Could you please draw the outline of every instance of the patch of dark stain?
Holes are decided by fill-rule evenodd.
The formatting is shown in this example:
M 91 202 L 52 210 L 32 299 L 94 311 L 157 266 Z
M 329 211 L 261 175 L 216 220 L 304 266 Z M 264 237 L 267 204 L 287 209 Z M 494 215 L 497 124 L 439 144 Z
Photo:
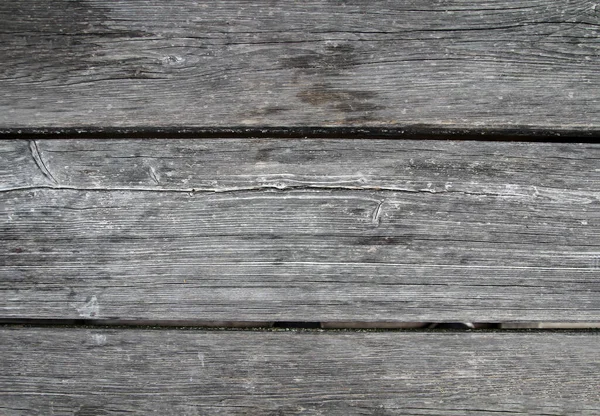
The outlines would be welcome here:
M 285 158 L 281 158 L 281 163 L 296 163 L 301 164 L 306 162 L 310 162 L 319 159 L 318 155 L 310 150 L 305 152 L 299 152 L 287 153 Z
M 413 236 L 409 235 L 405 236 L 373 236 L 361 237 L 356 240 L 356 245 L 377 245 L 381 246 L 390 245 L 406 245 L 413 241 Z
M 353 46 L 349 44 L 340 44 L 334 45 L 328 44 L 320 51 L 311 51 L 302 54 L 281 59 L 282 66 L 285 68 L 298 70 L 309 74 L 313 74 L 321 72 L 329 73 L 333 72 L 337 73 L 349 69 L 359 64 Z
M 266 117 L 271 115 L 278 114 L 284 112 L 288 110 L 288 108 L 276 106 L 268 106 L 266 107 L 253 110 L 252 110 L 243 115 L 246 117 Z
M 255 162 L 275 162 L 285 164 L 292 164 L 296 163 L 309 162 L 317 159 L 317 155 L 309 152 L 298 152 L 294 151 L 290 152 L 288 148 L 261 148 L 256 151 Z
M 262 148 L 257 150 L 255 158 L 256 162 L 268 162 L 271 158 L 271 154 L 274 149 L 268 148 Z
M 22 253 L 24 250 L 22 248 L 18 247 L 11 250 L 14 253 Z
M 144 211 L 142 218 L 147 219 L 152 218 L 156 218 L 160 217 L 162 212 L 161 209 L 157 208 L 149 208 Z
M 349 213 L 353 215 L 364 216 L 366 215 L 367 210 L 366 210 L 362 208 L 353 208 L 349 210 Z
M 366 124 L 370 122 L 381 121 L 376 118 L 370 115 L 363 115 L 365 116 L 353 117 L 348 117 L 344 118 L 343 123 L 343 124 L 358 125 L 362 124 Z
M 310 76 L 311 80 L 317 77 L 324 79 L 335 77 L 360 64 L 355 47 L 349 43 L 334 44 L 328 43 L 324 47 L 297 55 L 281 59 L 283 68 L 296 70 L 296 83 L 301 75 Z M 296 96 L 303 102 L 313 106 L 326 107 L 331 110 L 347 114 L 360 114 L 361 119 L 366 122 L 377 120 L 370 113 L 386 108 L 376 102 L 377 95 L 374 91 L 358 90 L 350 90 L 334 87 L 325 83 L 318 83 L 299 92 Z
M 333 106 L 337 111 L 346 112 L 344 113 L 353 112 L 368 112 L 383 109 L 383 107 L 379 105 L 368 102 L 352 101 L 342 102 L 334 104 Z
M 332 103 L 355 101 L 368 100 L 373 98 L 377 95 L 371 91 L 349 90 L 335 89 L 328 85 L 324 84 L 317 84 L 311 88 L 300 92 L 297 96 L 302 101 L 309 104 L 317 106 Z
M 317 62 L 320 55 L 316 54 L 312 55 L 303 55 L 295 56 L 287 58 L 283 58 L 282 61 L 284 67 L 294 69 L 308 69 L 316 67 L 315 62 Z
M 310 88 L 300 91 L 296 96 L 303 102 L 315 106 L 326 106 L 343 113 L 363 113 L 361 117 L 370 119 L 372 118 L 368 113 L 386 108 L 372 102 L 377 96 L 376 92 L 361 90 L 348 90 L 335 88 L 327 84 L 316 84 Z

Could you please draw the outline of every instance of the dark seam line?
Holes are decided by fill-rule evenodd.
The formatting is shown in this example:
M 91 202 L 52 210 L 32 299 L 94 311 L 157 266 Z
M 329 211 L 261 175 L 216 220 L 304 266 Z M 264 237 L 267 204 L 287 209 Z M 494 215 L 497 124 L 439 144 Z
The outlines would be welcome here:
M 600 129 L 559 129 L 518 126 L 511 128 L 443 128 L 438 126 L 413 125 L 394 127 L 263 127 L 142 127 L 90 127 L 48 128 L 0 128 L 0 140 L 15 139 L 44 139 L 95 138 L 113 139 L 150 138 L 194 138 L 198 139 L 221 138 L 250 138 L 339 139 L 381 139 L 400 140 L 404 139 L 437 140 L 517 141 L 524 142 L 570 142 L 592 143 L 600 138 Z
M 455 322 L 425 322 L 421 323 L 411 322 L 416 326 L 409 328 L 395 327 L 389 322 L 358 322 L 348 321 L 336 326 L 330 326 L 336 322 L 300 321 L 278 321 L 272 322 L 187 320 L 99 319 L 47 319 L 25 318 L 0 318 L 0 328 L 9 328 L 32 327 L 96 329 L 167 329 L 190 330 L 219 331 L 242 331 L 275 332 L 289 331 L 308 332 L 497 332 L 549 332 L 600 333 L 600 329 L 588 328 L 502 328 L 500 322 L 477 324 L 472 328 L 466 324 Z M 415 327 L 420 323 L 422 327 Z

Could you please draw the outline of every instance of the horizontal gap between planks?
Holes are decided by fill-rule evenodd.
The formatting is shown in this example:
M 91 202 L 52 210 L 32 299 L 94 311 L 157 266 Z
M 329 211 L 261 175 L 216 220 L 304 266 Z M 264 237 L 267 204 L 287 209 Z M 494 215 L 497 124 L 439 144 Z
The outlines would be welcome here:
M 59 327 L 87 327 L 110 328 L 191 328 L 211 330 L 263 330 L 267 331 L 292 330 L 315 330 L 322 331 L 357 330 L 390 331 L 425 331 L 440 330 L 469 331 L 536 329 L 537 330 L 581 330 L 600 329 L 600 322 L 531 322 L 509 323 L 417 322 L 322 322 L 287 321 L 260 322 L 254 321 L 217 321 L 195 320 L 159 320 L 137 319 L 133 320 L 119 319 L 66 319 L 0 318 L 0 325 L 6 326 Z
M 508 129 L 446 128 L 435 126 L 418 125 L 401 127 L 385 128 L 321 127 L 246 127 L 216 128 L 208 127 L 189 128 L 173 127 L 105 128 L 89 127 L 67 128 L 0 128 L 0 140 L 19 139 L 29 139 L 108 138 L 112 139 L 133 138 L 195 138 L 199 139 L 218 138 L 295 138 L 347 139 L 370 138 L 376 139 L 465 140 L 496 141 L 547 142 L 594 142 L 600 139 L 600 130 L 542 129 L 516 126 Z

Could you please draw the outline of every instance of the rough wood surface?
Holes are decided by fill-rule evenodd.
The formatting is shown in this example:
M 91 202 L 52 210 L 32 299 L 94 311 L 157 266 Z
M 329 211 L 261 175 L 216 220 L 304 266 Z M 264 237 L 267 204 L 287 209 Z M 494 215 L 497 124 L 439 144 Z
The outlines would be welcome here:
M 0 236 L 0 318 L 84 318 L 161 320 L 379 322 L 473 321 L 480 322 L 599 321 L 600 317 L 599 145 L 586 144 L 431 141 L 311 140 L 90 140 L 8 141 L 0 142 L 0 205 L 3 209 Z
M 598 333 L 323 333 L 138 330 L 26 329 L 0 329 L 0 413 L 7 416 L 46 415 L 178 414 L 187 415 L 436 415 L 505 414 L 534 415 L 594 415 L 600 412 Z
M 0 129 L 89 126 L 102 127 L 135 126 L 397 126 L 426 125 L 452 127 L 571 129 L 597 132 L 600 126 L 600 65 L 599 42 L 600 10 L 596 1 L 488 0 L 333 1 L 317 0 L 294 2 L 263 0 L 248 1 L 137 1 L 5 0 L 0 3 Z

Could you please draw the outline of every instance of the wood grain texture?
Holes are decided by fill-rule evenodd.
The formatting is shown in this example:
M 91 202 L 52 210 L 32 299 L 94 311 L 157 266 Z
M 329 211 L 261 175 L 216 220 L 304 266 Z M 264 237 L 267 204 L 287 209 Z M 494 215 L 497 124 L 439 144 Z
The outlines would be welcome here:
M 600 62 L 599 45 L 600 9 L 596 1 L 498 0 L 325 1 L 233 1 L 151 0 L 146 2 L 98 0 L 81 1 L 5 0 L 0 3 L 0 129 L 59 127 L 190 126 L 210 127 L 253 126 L 433 126 L 501 129 L 515 126 L 556 130 L 598 131 L 600 124 Z
M 309 140 L 84 140 L 2 141 L 0 155 L 0 205 L 2 209 L 0 240 L 0 318 L 67 318 L 215 321 L 434 322 L 463 321 L 487 322 L 600 321 L 599 252 L 600 145 L 589 144 L 435 141 Z
M 600 410 L 598 333 L 362 333 L 218 332 L 163 330 L 90 330 L 50 328 L 1 329 L 0 413 L 7 416 L 44 415 L 81 415 L 145 414 L 154 413 L 192 415 L 453 415 L 487 414 L 548 415 L 596 415 Z

